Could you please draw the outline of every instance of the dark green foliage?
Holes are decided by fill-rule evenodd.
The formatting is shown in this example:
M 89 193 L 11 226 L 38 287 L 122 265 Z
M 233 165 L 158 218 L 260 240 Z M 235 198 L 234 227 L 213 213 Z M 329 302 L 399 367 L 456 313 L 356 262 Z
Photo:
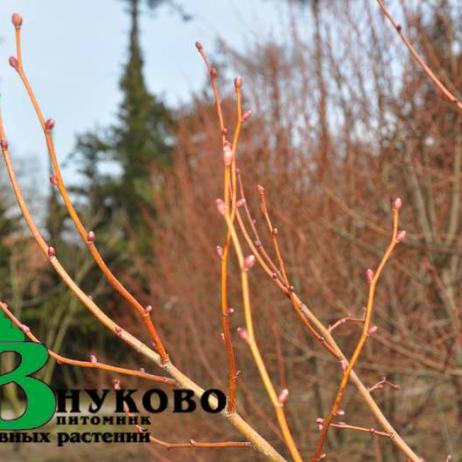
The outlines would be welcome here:
M 146 249 L 149 234 L 143 218 L 147 213 L 151 217 L 155 216 L 153 205 L 154 186 L 163 170 L 170 163 L 172 117 L 165 105 L 149 92 L 143 74 L 143 59 L 140 42 L 139 20 L 141 0 L 130 0 L 128 3 L 131 22 L 129 41 L 128 58 L 120 82 L 123 97 L 119 110 L 116 124 L 101 133 L 87 133 L 79 138 L 77 150 L 81 158 L 81 172 L 85 177 L 86 186 L 78 192 L 84 196 L 90 208 L 102 214 L 102 222 L 127 233 L 128 229 L 137 235 L 137 249 Z M 162 1 L 147 1 L 149 7 L 159 6 Z M 102 173 L 101 169 L 105 169 L 106 173 Z

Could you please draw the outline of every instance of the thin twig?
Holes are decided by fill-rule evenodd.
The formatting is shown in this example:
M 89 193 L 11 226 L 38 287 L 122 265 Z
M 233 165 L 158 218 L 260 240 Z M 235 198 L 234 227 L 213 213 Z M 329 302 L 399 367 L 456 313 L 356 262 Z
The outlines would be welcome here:
M 399 210 L 401 206 L 401 199 L 396 199 L 393 208 L 393 223 L 391 240 L 375 272 L 368 270 L 369 293 L 364 323 L 362 332 L 350 360 L 344 366 L 344 372 L 334 402 L 328 415 L 324 422 L 316 448 L 311 460 L 317 462 L 320 458 L 327 433 L 343 399 L 351 373 L 361 354 L 364 346 L 370 333 L 371 323 L 374 305 L 374 301 L 377 283 L 381 275 L 386 263 L 390 257 L 395 247 L 400 240 L 399 236 L 405 237 L 402 232 L 398 233 Z
M 16 45 L 16 59 L 14 67 L 21 79 L 39 120 L 41 126 L 44 133 L 55 176 L 53 180 L 57 187 L 62 197 L 68 212 L 82 240 L 87 246 L 95 261 L 107 280 L 112 286 L 138 313 L 141 317 L 151 338 L 153 343 L 161 358 L 164 364 L 168 362 L 168 355 L 161 340 L 157 329 L 151 317 L 151 309 L 143 307 L 139 301 L 132 295 L 112 272 L 107 265 L 98 250 L 95 244 L 95 236 L 93 232 L 86 230 L 69 197 L 61 172 L 57 158 L 52 133 L 54 126 L 54 122 L 52 119 L 46 120 L 26 74 L 24 70 L 21 49 L 21 27 L 15 27 Z

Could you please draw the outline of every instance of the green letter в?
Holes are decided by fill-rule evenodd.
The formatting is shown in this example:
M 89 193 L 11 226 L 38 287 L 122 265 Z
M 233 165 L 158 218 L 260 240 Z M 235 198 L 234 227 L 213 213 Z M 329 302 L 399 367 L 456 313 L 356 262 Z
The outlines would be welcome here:
M 45 365 L 48 359 L 48 351 L 42 344 L 26 342 L 23 332 L 12 325 L 10 320 L 0 315 L 0 358 L 3 353 L 12 352 L 20 355 L 20 362 L 17 368 L 0 376 L 0 387 L 13 382 L 22 389 L 26 398 L 26 407 L 24 413 L 15 419 L 7 420 L 0 417 L 0 430 L 30 430 L 41 426 L 48 422 L 55 413 L 56 401 L 53 391 L 43 382 L 31 376 Z

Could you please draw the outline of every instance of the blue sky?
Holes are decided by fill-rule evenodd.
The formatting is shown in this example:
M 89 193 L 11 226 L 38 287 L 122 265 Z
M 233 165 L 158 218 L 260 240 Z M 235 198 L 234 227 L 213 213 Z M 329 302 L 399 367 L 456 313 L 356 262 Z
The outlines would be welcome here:
M 60 160 L 64 161 L 74 147 L 75 135 L 98 126 L 105 127 L 113 120 L 120 99 L 118 80 L 126 57 L 128 24 L 124 3 L 120 0 L 2 0 L 0 7 L 0 100 L 10 143 L 20 171 L 28 174 L 33 182 L 40 186 L 47 177 L 46 153 L 40 129 L 16 73 L 8 66 L 8 57 L 14 53 L 14 32 L 10 20 L 12 12 L 19 12 L 24 16 L 23 37 L 23 54 L 24 64 L 46 116 L 56 119 L 55 139 L 57 144 Z M 202 88 L 205 77 L 204 68 L 193 44 L 198 39 L 213 52 L 217 37 L 221 37 L 237 48 L 243 47 L 246 40 L 254 34 L 260 35 L 276 30 L 280 13 L 277 0 L 189 0 L 182 2 L 195 19 L 186 23 L 168 8 L 144 15 L 142 21 L 142 40 L 146 64 L 145 73 L 150 89 L 172 105 L 187 101 L 191 91 Z

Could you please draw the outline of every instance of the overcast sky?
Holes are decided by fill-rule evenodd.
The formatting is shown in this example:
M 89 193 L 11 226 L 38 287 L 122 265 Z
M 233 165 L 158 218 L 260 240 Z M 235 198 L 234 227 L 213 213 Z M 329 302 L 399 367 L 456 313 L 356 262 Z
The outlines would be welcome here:
M 44 110 L 45 116 L 56 119 L 55 138 L 61 160 L 65 160 L 75 144 L 75 135 L 98 126 L 105 127 L 113 120 L 120 98 L 118 83 L 122 67 L 126 59 L 128 23 L 124 1 L 118 0 L 2 0 L 0 4 L 0 90 L 1 104 L 10 143 L 21 170 L 32 174 L 32 180 L 40 185 L 47 176 L 44 145 L 40 130 L 16 73 L 8 66 L 8 57 L 14 53 L 14 32 L 10 20 L 12 12 L 19 12 L 24 16 L 23 35 L 23 53 L 24 65 Z M 203 85 L 205 76 L 203 67 L 193 44 L 198 39 L 212 51 L 219 35 L 236 47 L 242 47 L 248 34 L 274 31 L 277 27 L 280 8 L 275 0 L 190 0 L 182 2 L 195 19 L 186 23 L 176 14 L 167 8 L 142 16 L 142 41 L 146 64 L 145 73 L 150 89 L 173 105 L 187 100 L 190 93 Z

